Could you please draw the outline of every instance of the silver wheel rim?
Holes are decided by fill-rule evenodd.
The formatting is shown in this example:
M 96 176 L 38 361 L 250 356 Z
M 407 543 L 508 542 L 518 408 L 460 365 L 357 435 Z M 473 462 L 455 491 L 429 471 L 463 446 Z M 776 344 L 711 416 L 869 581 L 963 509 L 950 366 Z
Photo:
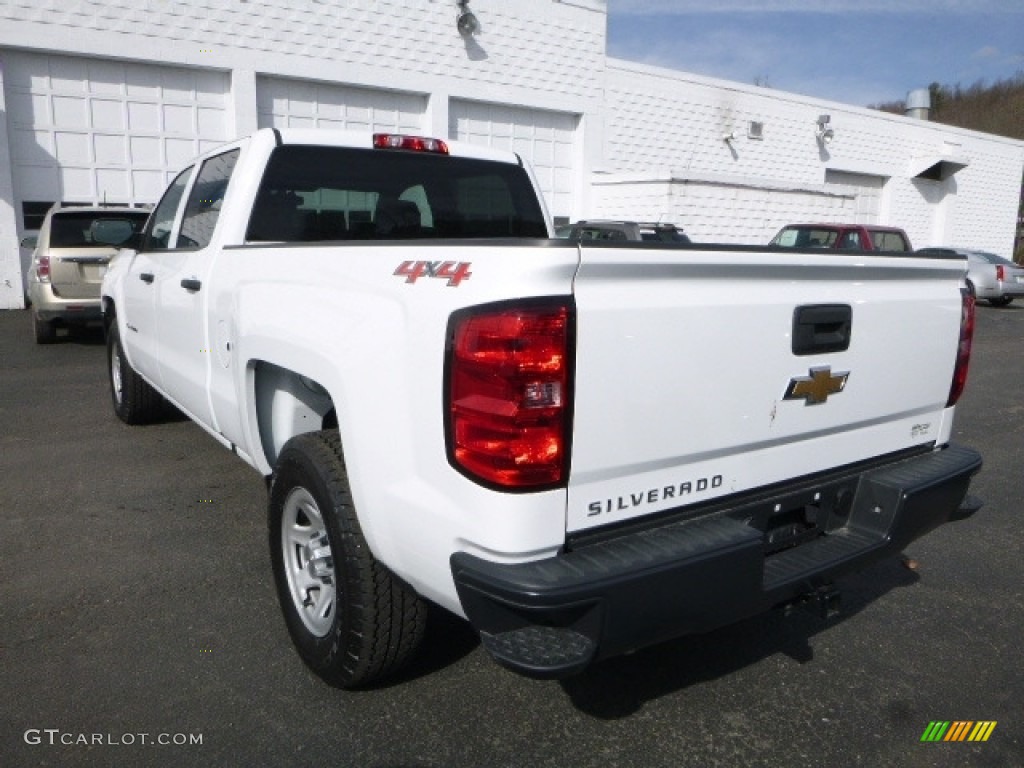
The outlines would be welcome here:
M 335 572 L 330 544 L 322 515 L 312 495 L 305 488 L 297 487 L 290 491 L 285 501 L 281 524 L 281 542 L 284 568 L 293 605 L 298 615 L 309 632 L 318 637 L 326 637 L 333 623 L 336 606 L 336 587 Z
M 122 380 L 120 358 L 118 346 L 115 342 L 112 348 L 111 355 L 111 380 L 113 395 L 116 403 L 120 405 L 122 401 Z

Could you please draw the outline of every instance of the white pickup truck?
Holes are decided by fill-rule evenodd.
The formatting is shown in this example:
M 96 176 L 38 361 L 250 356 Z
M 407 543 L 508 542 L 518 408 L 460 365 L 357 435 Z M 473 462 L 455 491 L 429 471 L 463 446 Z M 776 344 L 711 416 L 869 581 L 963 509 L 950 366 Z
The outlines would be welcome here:
M 168 400 L 268 479 L 270 548 L 279 598 L 290 634 L 304 662 L 334 686 L 360 686 L 393 672 L 410 657 L 425 632 L 426 600 L 468 619 L 495 660 L 525 675 L 556 678 L 577 673 L 593 661 L 805 599 L 833 609 L 836 576 L 899 552 L 935 526 L 971 515 L 981 504 L 966 493 L 981 456 L 950 442 L 954 405 L 965 384 L 973 324 L 973 297 L 964 285 L 965 261 L 948 253 L 933 256 L 557 240 L 530 167 L 514 153 L 414 136 L 266 129 L 203 155 L 173 181 L 136 240 L 113 260 L 102 285 L 113 408 L 130 425 L 154 420 Z

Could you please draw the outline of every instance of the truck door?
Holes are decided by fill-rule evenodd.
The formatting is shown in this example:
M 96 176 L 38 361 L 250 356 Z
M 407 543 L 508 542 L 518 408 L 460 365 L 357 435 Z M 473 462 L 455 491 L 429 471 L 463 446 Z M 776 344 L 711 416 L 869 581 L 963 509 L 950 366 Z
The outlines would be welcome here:
M 156 314 L 156 286 L 167 270 L 167 260 L 179 215 L 182 200 L 193 170 L 190 166 L 180 173 L 167 189 L 150 218 L 144 233 L 140 252 L 134 256 L 124 283 L 124 300 L 118 311 L 125 323 L 122 344 L 133 368 L 162 389 L 158 364 Z
M 228 182 L 240 151 L 236 148 L 209 158 L 203 162 L 188 193 L 180 225 L 175 236 L 175 248 L 164 254 L 162 268 L 155 286 L 157 303 L 159 364 L 161 382 L 168 394 L 193 418 L 203 424 L 212 425 L 208 389 L 212 351 L 207 322 L 210 290 L 207 280 L 216 251 L 211 242 Z

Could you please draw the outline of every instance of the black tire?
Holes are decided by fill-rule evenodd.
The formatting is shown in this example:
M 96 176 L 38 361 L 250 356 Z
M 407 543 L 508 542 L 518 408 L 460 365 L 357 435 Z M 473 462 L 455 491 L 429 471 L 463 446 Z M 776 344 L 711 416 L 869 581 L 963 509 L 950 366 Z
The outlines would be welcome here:
M 995 299 L 988 299 L 990 305 L 996 307 L 1004 307 L 1009 305 L 1013 301 L 1013 297 L 1004 297 L 1006 296 Z
M 120 341 L 116 318 L 110 324 L 107 333 L 107 368 L 113 409 L 118 418 L 130 426 L 153 422 L 161 417 L 165 410 L 164 400 L 131 366 L 125 356 Z
M 41 320 L 33 311 L 32 316 L 34 336 L 36 344 L 53 344 L 57 339 L 56 325 L 52 322 Z
M 352 501 L 338 431 L 328 430 L 299 435 L 287 442 L 280 455 L 270 489 L 268 517 L 270 551 L 278 597 L 292 641 L 306 665 L 327 683 L 344 689 L 364 686 L 395 673 L 414 655 L 425 633 L 427 605 L 419 596 L 373 557 L 363 536 Z

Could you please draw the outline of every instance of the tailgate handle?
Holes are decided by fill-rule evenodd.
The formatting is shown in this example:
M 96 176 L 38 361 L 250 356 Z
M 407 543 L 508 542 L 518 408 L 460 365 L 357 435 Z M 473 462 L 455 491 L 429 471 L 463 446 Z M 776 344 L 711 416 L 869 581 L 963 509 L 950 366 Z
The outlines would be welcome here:
M 152 273 L 145 272 L 139 274 L 139 279 L 148 284 L 152 284 L 154 280 L 154 274 Z
M 201 281 L 194 278 L 185 278 L 180 281 L 181 287 L 191 292 L 195 292 L 201 290 Z
M 797 307 L 794 312 L 792 340 L 792 350 L 794 355 L 806 355 L 844 351 L 848 349 L 850 343 L 852 324 L 852 310 L 849 305 L 832 304 L 828 305 L 808 305 Z

